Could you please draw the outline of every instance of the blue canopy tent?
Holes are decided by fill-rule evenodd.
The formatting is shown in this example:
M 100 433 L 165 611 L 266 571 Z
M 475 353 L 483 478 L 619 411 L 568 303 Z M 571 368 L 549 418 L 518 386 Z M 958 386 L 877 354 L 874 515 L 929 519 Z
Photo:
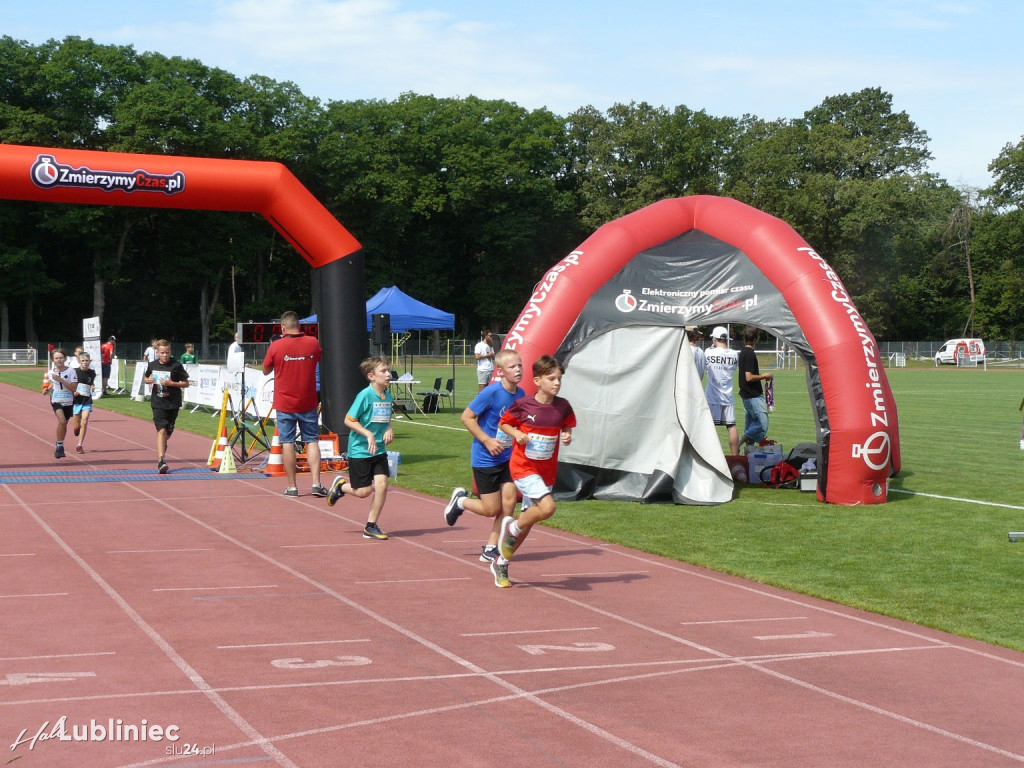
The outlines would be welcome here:
M 409 296 L 396 287 L 383 287 L 366 302 L 366 331 L 372 330 L 372 316 L 383 313 L 390 315 L 390 328 L 392 332 L 404 332 L 412 330 L 454 330 L 454 314 L 442 311 Z M 317 314 L 301 319 L 303 323 L 317 323 Z
M 372 331 L 372 319 L 375 314 L 388 314 L 390 318 L 390 329 L 392 333 L 403 333 L 416 330 L 455 330 L 454 314 L 437 309 L 406 294 L 395 286 L 382 288 L 366 302 L 366 332 Z M 305 323 L 318 323 L 318 316 L 314 314 L 299 321 Z M 454 354 L 452 360 L 452 380 L 455 378 Z M 454 393 L 451 394 L 454 407 Z

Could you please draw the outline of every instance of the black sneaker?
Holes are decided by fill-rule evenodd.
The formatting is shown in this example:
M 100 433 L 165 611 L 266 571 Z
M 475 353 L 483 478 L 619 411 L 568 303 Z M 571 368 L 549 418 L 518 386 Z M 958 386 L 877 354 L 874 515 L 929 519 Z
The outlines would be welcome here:
M 468 496 L 466 490 L 461 487 L 457 487 L 452 492 L 449 501 L 444 510 L 444 518 L 448 526 L 453 526 L 464 511 L 458 507 L 458 499 Z
M 497 546 L 485 546 L 482 547 L 482 552 L 479 558 L 481 562 L 489 563 L 494 561 L 499 555 L 499 551 Z
M 369 539 L 384 540 L 388 539 L 388 535 L 381 530 L 376 523 L 367 523 L 363 531 L 363 537 Z
M 323 498 L 328 496 L 328 490 L 323 486 L 319 484 L 312 486 L 311 491 L 311 495 L 317 497 Z
M 286 488 L 283 494 L 286 497 L 293 498 L 297 498 L 299 495 L 298 489 L 295 487 L 289 487 L 291 488 Z
M 162 475 L 169 473 L 169 467 L 167 463 L 162 459 L 158 463 L 158 473 Z
M 345 481 L 343 477 L 338 476 L 333 483 L 331 488 L 327 496 L 329 506 L 333 506 L 338 500 L 345 495 L 342 489 L 342 486 Z
M 54 454 L 55 458 L 59 459 L 65 457 L 65 450 L 63 445 L 57 445 Z

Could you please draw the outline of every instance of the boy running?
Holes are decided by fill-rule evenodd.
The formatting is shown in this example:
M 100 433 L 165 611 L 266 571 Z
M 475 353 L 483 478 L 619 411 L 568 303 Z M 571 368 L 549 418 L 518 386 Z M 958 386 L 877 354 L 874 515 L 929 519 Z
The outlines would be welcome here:
M 79 368 L 77 372 L 77 384 L 73 400 L 74 433 L 78 438 L 76 453 L 80 454 L 84 453 L 84 443 L 89 418 L 93 408 L 93 396 L 95 392 L 95 380 L 97 373 L 91 367 L 91 359 L 88 353 L 82 352 L 79 356 Z
M 168 441 L 174 430 L 177 417 L 183 402 L 183 389 L 190 385 L 187 373 L 182 365 L 171 356 L 171 343 L 163 339 L 153 341 L 157 359 L 147 364 L 144 376 L 144 383 L 152 386 L 151 401 L 153 420 L 157 433 L 158 474 L 165 474 L 170 471 L 165 459 Z
M 474 438 L 471 451 L 471 462 L 477 499 L 469 498 L 465 489 L 460 487 L 454 489 L 444 512 L 445 522 L 452 527 L 464 510 L 494 520 L 489 538 L 480 557 L 481 562 L 492 562 L 498 555 L 497 544 L 503 517 L 512 515 L 517 499 L 517 493 L 508 467 L 514 440 L 499 428 L 499 420 L 516 401 L 526 395 L 518 385 L 522 377 L 522 361 L 516 350 L 506 349 L 495 354 L 494 363 L 501 376 L 501 380 L 485 386 L 463 411 L 461 421 Z
M 333 506 L 342 496 L 349 494 L 361 498 L 373 495 L 366 525 L 363 531 L 363 538 L 385 540 L 389 537 L 377 525 L 386 499 L 389 475 L 387 448 L 394 438 L 391 422 L 393 400 L 389 391 L 390 371 L 388 359 L 382 356 L 372 356 L 361 362 L 360 369 L 370 384 L 357 395 L 345 418 L 345 422 L 350 431 L 348 441 L 349 482 L 340 476 L 336 478 L 328 494 L 328 505 Z
M 576 420 L 569 402 L 558 396 L 564 369 L 560 362 L 551 355 L 543 355 L 533 363 L 532 370 L 537 391 L 535 395 L 518 400 L 500 419 L 500 429 L 515 440 L 510 461 L 510 471 L 516 486 L 523 496 L 522 508 L 518 521 L 512 517 L 503 518 L 499 540 L 499 556 L 490 564 L 496 586 L 504 588 L 512 586 L 508 576 L 508 563 L 527 536 L 533 525 L 554 515 L 556 507 L 552 491 L 556 478 L 559 445 L 570 445 Z

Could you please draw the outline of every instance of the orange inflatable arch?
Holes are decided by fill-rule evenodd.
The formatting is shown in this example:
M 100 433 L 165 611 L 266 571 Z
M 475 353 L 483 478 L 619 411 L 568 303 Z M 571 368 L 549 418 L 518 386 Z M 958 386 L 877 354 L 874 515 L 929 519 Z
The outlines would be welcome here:
M 320 338 L 325 350 L 321 374 L 324 423 L 336 432 L 344 431 L 344 410 L 365 383 L 358 374 L 358 362 L 366 355 L 364 275 L 361 245 L 313 195 L 281 163 L 90 151 L 0 144 L 0 194 L 1 198 L 44 202 L 261 213 L 314 269 L 319 291 Z

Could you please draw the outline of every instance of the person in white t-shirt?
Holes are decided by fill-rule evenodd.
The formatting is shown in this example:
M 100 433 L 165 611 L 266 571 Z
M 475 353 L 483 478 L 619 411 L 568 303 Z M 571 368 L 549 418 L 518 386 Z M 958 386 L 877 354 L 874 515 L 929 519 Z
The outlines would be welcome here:
M 725 327 L 717 326 L 712 331 L 713 346 L 705 352 L 707 383 L 705 389 L 705 394 L 715 426 L 725 426 L 727 430 L 731 455 L 739 455 L 739 440 L 736 424 L 733 390 L 733 379 L 738 366 L 738 351 L 729 349 L 728 342 L 728 332 Z
M 494 360 L 495 352 L 492 346 L 492 336 L 490 330 L 484 330 L 482 340 L 475 345 L 474 354 L 477 365 L 478 391 L 483 390 L 483 388 L 489 384 L 493 375 L 494 367 Z

